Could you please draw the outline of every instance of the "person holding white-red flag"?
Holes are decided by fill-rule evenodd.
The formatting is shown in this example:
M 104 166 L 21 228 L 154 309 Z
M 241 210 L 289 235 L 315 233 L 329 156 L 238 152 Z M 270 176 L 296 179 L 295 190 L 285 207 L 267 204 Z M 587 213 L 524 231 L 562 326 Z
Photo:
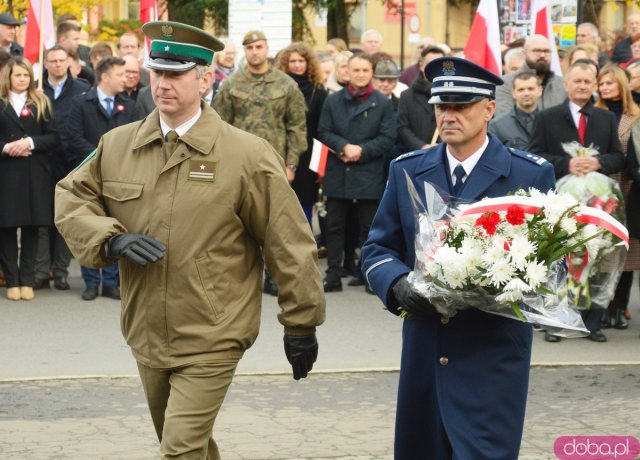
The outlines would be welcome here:
M 555 48 L 551 46 L 549 40 L 544 35 L 534 35 L 526 39 L 524 47 L 525 65 L 519 70 L 504 76 L 504 85 L 498 87 L 496 91 L 496 116 L 509 112 L 514 108 L 515 102 L 511 92 L 515 78 L 519 73 L 532 70 L 536 73 L 539 82 L 543 89 L 543 93 L 537 104 L 540 110 L 552 107 L 562 103 L 566 97 L 562 76 L 552 68 L 552 55 Z

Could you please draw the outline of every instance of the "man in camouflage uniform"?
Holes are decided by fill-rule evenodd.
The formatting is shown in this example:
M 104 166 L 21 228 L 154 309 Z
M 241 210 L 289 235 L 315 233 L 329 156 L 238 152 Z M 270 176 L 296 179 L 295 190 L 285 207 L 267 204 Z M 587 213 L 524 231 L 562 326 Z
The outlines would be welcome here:
M 266 37 L 262 31 L 248 31 L 243 40 L 246 63 L 246 67 L 232 75 L 221 87 L 214 101 L 214 108 L 223 120 L 236 127 L 267 140 L 285 160 L 287 178 L 290 184 L 294 179 L 300 155 L 307 150 L 306 131 L 306 104 L 303 96 L 294 80 L 281 71 L 270 66 L 268 59 L 269 48 Z M 268 272 L 265 272 L 264 292 L 277 297 L 278 291 Z
M 262 31 L 249 31 L 242 41 L 246 60 L 246 67 L 232 75 L 221 87 L 214 101 L 214 108 L 225 121 L 241 129 L 267 140 L 283 158 L 287 167 L 286 171 L 289 182 L 293 182 L 300 155 L 307 150 L 306 133 L 306 107 L 303 95 L 294 81 L 284 73 L 270 66 L 268 59 L 268 45 L 266 37 Z

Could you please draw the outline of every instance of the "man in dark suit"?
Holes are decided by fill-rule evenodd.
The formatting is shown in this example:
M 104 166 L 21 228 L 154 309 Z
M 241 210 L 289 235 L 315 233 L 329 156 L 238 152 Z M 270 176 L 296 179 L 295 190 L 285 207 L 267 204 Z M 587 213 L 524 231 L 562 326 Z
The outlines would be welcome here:
M 13 16 L 8 13 L 0 13 L 0 48 L 6 50 L 11 56 L 22 56 L 23 52 L 23 48 L 19 44 L 15 43 L 16 33 L 16 29 L 20 24 Z
M 51 174 L 51 187 L 55 189 L 55 184 L 64 177 L 73 169 L 67 164 L 65 152 L 66 138 L 65 126 L 73 97 L 89 92 L 90 86 L 82 80 L 72 78 L 69 70 L 70 64 L 69 55 L 65 49 L 57 45 L 46 51 L 44 59 L 45 71 L 43 75 L 43 91 L 53 104 L 56 125 L 60 138 L 60 143 L 50 152 Z M 66 244 L 55 228 L 56 227 L 40 227 L 39 232 L 38 251 L 36 260 L 34 289 L 49 288 L 49 271 L 53 271 L 54 279 L 54 287 L 59 290 L 69 290 L 68 269 L 71 258 L 71 254 Z
M 138 91 L 138 96 L 136 102 L 136 108 L 141 119 L 144 118 L 152 112 L 156 107 L 155 103 L 153 100 L 151 92 L 151 86 L 145 86 Z
M 525 150 L 529 144 L 533 127 L 534 120 L 538 110 L 538 101 L 542 94 L 542 88 L 533 70 L 518 73 L 513 81 L 512 95 L 514 99 L 515 105 L 512 110 L 496 117 L 489 123 L 489 131 L 497 136 L 506 146 L 518 149 Z
M 86 157 L 96 149 L 103 134 L 118 126 L 137 121 L 139 116 L 133 101 L 118 94 L 124 90 L 125 80 L 124 60 L 118 57 L 109 56 L 102 59 L 96 66 L 96 80 L 98 84 L 88 92 L 73 99 L 66 126 L 67 140 L 68 144 L 67 151 L 69 163 L 75 168 L 84 161 Z M 82 274 L 85 281 L 86 288 L 82 295 L 83 300 L 93 300 L 97 297 L 100 284 L 102 283 L 102 295 L 109 298 L 120 299 L 120 294 L 118 286 L 118 266 L 115 264 L 100 270 L 82 267 Z
M 596 88 L 596 75 L 593 66 L 585 63 L 575 63 L 568 71 L 565 77 L 564 84 L 569 98 L 561 105 L 544 110 L 537 115 L 534 124 L 531 142 L 528 147 L 529 151 L 544 157 L 553 164 L 558 179 L 569 174 L 580 176 L 595 171 L 608 175 L 619 171 L 623 168 L 625 161 L 617 133 L 617 122 L 613 112 L 594 107 L 591 101 L 593 92 Z M 589 339 L 598 342 L 605 342 L 606 338 L 600 330 L 600 319 L 603 305 L 582 312 L 585 325 L 590 332 Z M 565 152 L 561 143 L 577 142 L 585 146 L 593 145 L 601 154 L 593 157 L 573 157 Z M 557 343 L 560 338 L 546 333 L 545 340 Z
M 478 200 L 482 198 L 503 196 L 520 189 L 533 187 L 546 192 L 555 185 L 552 166 L 542 158 L 506 147 L 494 136 L 487 133 L 487 125 L 495 111 L 495 87 L 503 80 L 481 67 L 463 59 L 445 57 L 434 60 L 424 70 L 432 85 L 430 103 L 435 105 L 436 121 L 443 143 L 430 148 L 405 154 L 392 162 L 386 189 L 362 252 L 362 268 L 367 280 L 390 312 L 399 315 L 402 309 L 410 314 L 404 319 L 402 352 L 395 435 L 395 458 L 403 460 L 423 459 L 436 460 L 469 459 L 517 460 L 524 422 L 532 339 L 532 325 L 470 308 L 459 312 L 452 319 L 439 315 L 429 301 L 415 292 L 406 279 L 415 264 L 415 219 L 406 177 L 410 178 L 419 195 L 424 196 L 425 182 L 460 200 Z

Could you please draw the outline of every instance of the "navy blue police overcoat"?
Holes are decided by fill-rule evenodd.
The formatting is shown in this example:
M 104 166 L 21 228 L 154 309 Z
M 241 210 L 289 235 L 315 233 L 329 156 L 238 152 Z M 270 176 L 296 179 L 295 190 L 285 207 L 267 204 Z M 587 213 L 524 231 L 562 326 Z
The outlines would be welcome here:
M 521 440 L 528 387 L 532 334 L 531 325 L 469 308 L 448 319 L 438 314 L 408 317 L 404 321 L 400 379 L 397 404 L 395 443 L 395 458 L 403 460 L 517 460 Z M 398 306 L 389 292 L 396 280 L 413 269 L 415 257 L 414 242 L 415 229 L 414 214 L 405 177 L 406 171 L 420 195 L 424 198 L 424 183 L 429 182 L 444 191 L 452 190 L 446 155 L 446 145 L 442 143 L 435 147 L 406 154 L 392 162 L 386 189 L 370 230 L 369 237 L 362 249 L 362 270 L 371 286 L 392 313 L 398 314 Z M 506 148 L 495 136 L 489 134 L 489 145 L 465 182 L 458 198 L 465 201 L 476 201 L 482 198 L 508 195 L 519 189 L 533 187 L 546 192 L 555 186 L 553 166 L 536 155 Z

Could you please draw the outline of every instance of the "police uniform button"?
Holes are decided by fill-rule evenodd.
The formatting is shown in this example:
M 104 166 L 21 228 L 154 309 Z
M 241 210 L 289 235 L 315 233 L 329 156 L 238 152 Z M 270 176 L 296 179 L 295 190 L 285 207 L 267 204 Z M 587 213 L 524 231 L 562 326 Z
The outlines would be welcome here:
M 447 324 L 449 323 L 449 319 L 448 317 L 442 316 L 440 320 L 442 324 Z
M 186 155 L 184 152 L 179 155 L 184 158 Z
M 447 365 L 449 361 L 447 357 L 441 357 L 439 360 L 440 364 L 444 366 L 445 365 Z

